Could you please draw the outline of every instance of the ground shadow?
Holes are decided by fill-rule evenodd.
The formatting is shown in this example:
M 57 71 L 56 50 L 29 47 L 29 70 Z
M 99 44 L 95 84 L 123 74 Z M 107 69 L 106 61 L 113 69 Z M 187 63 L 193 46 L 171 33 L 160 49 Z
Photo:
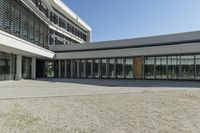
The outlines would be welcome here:
M 36 80 L 41 81 L 54 82 L 73 83 L 87 85 L 103 86 L 106 87 L 169 87 L 192 88 L 200 88 L 200 82 L 198 81 L 180 81 L 162 80 L 131 80 L 113 79 L 71 79 L 53 78 L 39 78 Z

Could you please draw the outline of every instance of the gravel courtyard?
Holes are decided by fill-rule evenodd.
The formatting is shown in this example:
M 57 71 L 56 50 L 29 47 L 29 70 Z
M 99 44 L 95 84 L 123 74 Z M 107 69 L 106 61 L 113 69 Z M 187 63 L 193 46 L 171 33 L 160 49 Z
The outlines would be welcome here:
M 38 80 L 6 81 L 0 82 L 0 133 L 28 133 L 81 133 L 170 133 L 200 133 L 200 82 L 161 81 L 150 81 L 128 80 L 110 80 L 76 79 L 42 79 Z

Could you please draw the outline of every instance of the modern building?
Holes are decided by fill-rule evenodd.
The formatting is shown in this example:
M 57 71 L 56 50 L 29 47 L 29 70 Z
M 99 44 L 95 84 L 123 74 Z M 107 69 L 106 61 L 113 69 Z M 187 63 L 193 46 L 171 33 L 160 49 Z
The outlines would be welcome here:
M 148 79 L 183 80 L 200 80 L 200 31 L 167 35 L 140 38 L 99 42 L 95 42 L 91 43 L 91 28 L 79 17 L 60 0 L 0 0 L 0 80 L 17 80 L 31 78 L 88 78 L 111 79 Z

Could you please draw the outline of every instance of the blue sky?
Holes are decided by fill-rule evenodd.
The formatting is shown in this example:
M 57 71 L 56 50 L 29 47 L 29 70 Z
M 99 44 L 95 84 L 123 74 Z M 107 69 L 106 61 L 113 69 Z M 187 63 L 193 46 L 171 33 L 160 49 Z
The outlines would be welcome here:
M 141 37 L 146 36 L 151 36 L 156 35 L 173 33 L 200 30 L 200 0 L 63 0 L 68 6 L 86 22 L 91 26 L 92 30 L 92 41 L 99 41 L 120 39 Z

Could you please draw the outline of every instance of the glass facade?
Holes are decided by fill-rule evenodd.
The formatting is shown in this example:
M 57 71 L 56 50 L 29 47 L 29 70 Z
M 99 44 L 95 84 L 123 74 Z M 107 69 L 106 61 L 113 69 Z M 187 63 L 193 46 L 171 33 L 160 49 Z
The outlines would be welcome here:
M 125 76 L 124 74 L 125 78 L 134 78 L 134 73 L 133 62 L 133 58 L 125 58 L 124 70 Z
M 100 66 L 101 70 L 101 77 L 103 78 L 107 78 L 107 60 L 105 59 L 101 59 L 101 68 Z
M 119 78 L 123 78 L 123 59 L 122 58 L 118 58 L 117 60 L 116 58 L 116 77 Z
M 61 69 L 60 70 L 61 72 L 60 73 L 60 77 L 63 78 L 65 77 L 65 60 L 61 60 L 60 63 L 61 67 L 60 65 Z
M 73 60 L 73 78 L 78 78 L 79 77 L 78 72 L 78 68 L 79 60 Z
M 156 69 L 156 73 L 155 71 L 156 75 L 156 77 L 155 75 L 156 79 L 167 79 L 167 56 L 162 56 L 160 57 L 156 57 L 156 61 L 155 59 L 156 63 L 156 67 L 155 65 Z
M 194 60 L 195 58 L 194 57 L 196 56 L 192 55 L 187 55 L 185 56 L 181 56 L 181 75 L 182 79 L 186 79 L 193 80 L 195 79 L 195 60 Z
M 69 78 L 71 77 L 71 69 L 72 71 L 71 64 L 71 60 L 66 60 L 66 77 Z
M 95 78 L 99 78 L 99 72 L 100 74 L 99 69 L 99 59 L 94 59 L 93 66 L 93 74 Z
M 48 28 L 46 24 L 34 14 L 19 0 L 0 0 L 0 29 L 13 35 L 30 42 L 45 48 L 49 47 L 48 46 Z M 45 30 L 46 32 L 46 33 L 44 32 Z
M 195 58 L 195 64 L 196 68 L 195 66 L 196 74 L 197 75 L 195 75 L 197 80 L 200 80 L 200 55 L 196 55 Z
M 93 71 L 92 70 L 92 63 L 93 63 L 91 59 L 87 59 L 89 60 L 86 60 L 86 77 L 91 78 L 92 76 Z
M 81 28 L 76 24 L 69 19 L 64 16 L 66 15 L 64 15 L 55 9 L 53 11 L 51 8 L 51 11 L 45 6 L 41 0 L 31 0 L 40 11 L 54 24 L 58 26 L 66 31 L 82 40 L 87 41 L 88 41 L 89 37 L 88 33 L 83 29 Z M 65 44 L 63 40 L 64 38 L 61 38 L 62 41 L 59 40 L 61 39 L 56 38 L 55 44 L 59 45 L 60 44 Z M 73 40 L 66 37 L 65 38 L 65 39 L 69 41 L 71 43 L 77 43 L 77 42 Z
M 111 79 L 116 78 L 137 79 L 135 75 L 135 71 L 142 70 L 142 77 L 146 79 L 156 79 L 160 80 L 162 79 L 167 80 L 165 79 L 174 80 L 200 80 L 200 54 L 192 55 L 177 55 L 155 56 L 148 56 L 139 59 L 143 59 L 144 64 L 141 67 L 139 64 L 140 69 L 135 69 L 137 62 L 136 57 L 113 58 L 91 59 L 61 60 L 61 77 L 68 78 L 109 78 Z M 45 77 L 58 77 L 58 61 L 45 61 Z M 66 75 L 62 72 L 66 69 Z M 2 80 L 2 75 L 1 78 Z
M 15 78 L 15 66 L 16 56 L 11 54 L 8 54 L 0 52 L 0 81 L 5 80 L 14 80 Z
M 31 69 L 32 67 L 31 62 L 31 58 L 26 57 L 22 57 L 22 78 L 25 79 L 30 79 L 31 77 Z
M 84 78 L 85 76 L 85 60 L 80 60 L 79 67 L 79 73 L 81 78 Z
M 108 69 L 109 73 L 109 78 L 115 78 L 116 73 L 115 70 L 116 70 L 115 65 L 116 67 L 115 63 L 115 59 L 109 59 L 109 64 L 107 65 L 109 65 Z
M 155 77 L 155 66 L 154 68 L 155 64 L 155 57 L 145 57 L 145 69 L 144 67 L 145 71 L 145 79 L 154 79 Z

